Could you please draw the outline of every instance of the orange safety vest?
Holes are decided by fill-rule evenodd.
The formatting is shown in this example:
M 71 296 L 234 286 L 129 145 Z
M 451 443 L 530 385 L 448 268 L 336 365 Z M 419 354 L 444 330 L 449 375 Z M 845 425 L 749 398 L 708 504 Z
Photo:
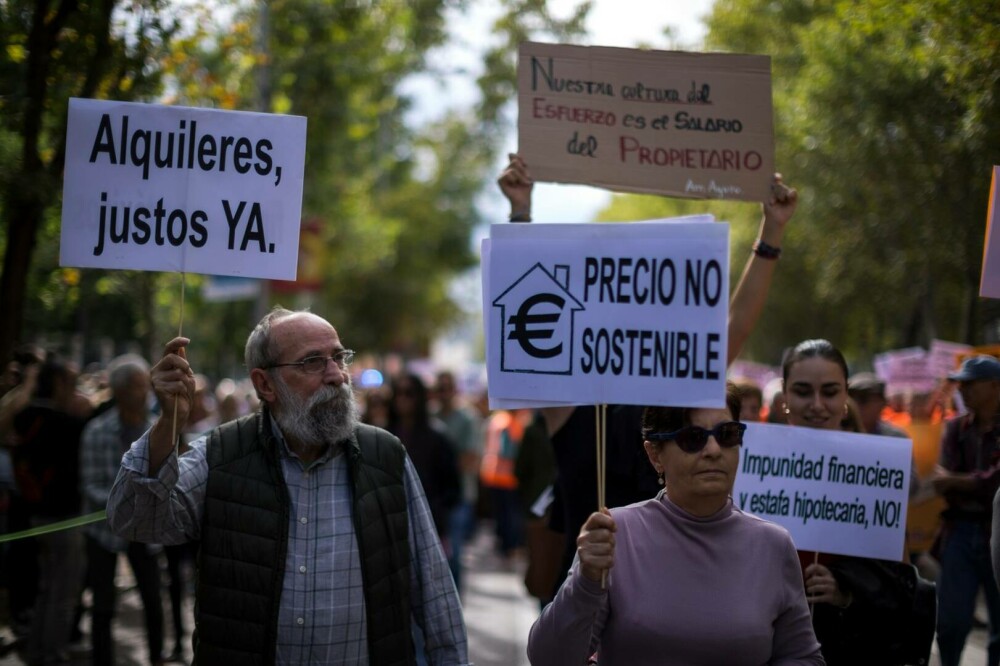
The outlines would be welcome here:
M 487 425 L 486 440 L 480 470 L 480 478 L 485 487 L 508 489 L 517 489 L 518 483 L 514 470 L 517 454 L 524 432 L 524 423 L 511 412 L 502 410 L 496 412 L 490 417 Z

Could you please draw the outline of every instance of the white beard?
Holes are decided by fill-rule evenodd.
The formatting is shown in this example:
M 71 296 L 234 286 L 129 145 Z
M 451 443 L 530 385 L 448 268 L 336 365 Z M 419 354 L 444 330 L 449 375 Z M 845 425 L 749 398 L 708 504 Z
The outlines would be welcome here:
M 350 437 L 359 421 L 359 411 L 350 384 L 345 383 L 338 386 L 324 384 L 307 400 L 299 397 L 290 390 L 282 379 L 276 378 L 275 384 L 277 399 L 273 415 L 284 436 L 309 449 L 320 450 L 329 445 L 334 445 Z

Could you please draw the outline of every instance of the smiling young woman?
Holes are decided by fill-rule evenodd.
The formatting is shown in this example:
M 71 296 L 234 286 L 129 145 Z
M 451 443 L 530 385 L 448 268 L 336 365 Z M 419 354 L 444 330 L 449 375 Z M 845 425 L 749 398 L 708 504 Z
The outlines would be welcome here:
M 934 607 L 933 588 L 921 581 L 911 564 L 802 552 L 800 556 L 807 597 L 814 606 L 813 625 L 828 666 L 869 664 L 883 666 L 918 663 L 929 654 L 934 628 Z M 849 414 L 848 393 L 848 366 L 842 353 L 826 339 L 802 341 L 786 354 L 782 367 L 786 417 L 789 425 L 826 430 L 844 430 L 844 419 Z M 916 594 L 929 590 L 929 595 L 920 596 Z

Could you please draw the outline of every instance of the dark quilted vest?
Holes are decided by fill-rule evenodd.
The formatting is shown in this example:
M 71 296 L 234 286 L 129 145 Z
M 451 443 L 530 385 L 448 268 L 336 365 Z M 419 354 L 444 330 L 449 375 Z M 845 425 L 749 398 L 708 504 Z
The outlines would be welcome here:
M 197 573 L 195 663 L 207 666 L 226 664 L 274 664 L 278 614 L 286 556 L 289 521 L 289 500 L 278 457 L 278 442 L 272 435 L 266 411 L 225 424 L 209 433 L 206 452 L 209 469 Z M 354 496 L 354 521 L 363 575 L 370 663 L 377 666 L 415 663 L 410 631 L 408 513 L 403 479 L 405 450 L 396 437 L 371 426 L 359 425 L 352 440 L 345 442 Z

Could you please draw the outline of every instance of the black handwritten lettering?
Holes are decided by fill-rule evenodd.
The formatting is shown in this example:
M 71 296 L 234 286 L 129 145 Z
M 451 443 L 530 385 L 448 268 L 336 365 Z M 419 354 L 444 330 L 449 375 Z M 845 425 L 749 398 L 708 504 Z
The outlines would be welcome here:
M 578 138 L 578 132 L 574 132 L 572 137 L 567 144 L 567 153 L 589 157 L 596 157 L 596 153 L 598 145 L 598 141 L 593 135 L 589 135 L 584 139 Z
M 703 118 L 691 115 L 683 111 L 679 111 L 675 116 L 675 121 L 674 126 L 680 130 L 733 133 L 736 134 L 741 133 L 743 128 L 742 122 L 738 119 L 710 118 Z
M 567 79 L 554 76 L 553 58 L 546 58 L 543 64 L 537 57 L 531 56 L 531 79 L 532 91 L 539 90 L 539 74 L 548 91 L 555 92 L 580 93 L 580 94 L 614 96 L 614 89 L 612 84 L 607 82 L 575 79 Z

